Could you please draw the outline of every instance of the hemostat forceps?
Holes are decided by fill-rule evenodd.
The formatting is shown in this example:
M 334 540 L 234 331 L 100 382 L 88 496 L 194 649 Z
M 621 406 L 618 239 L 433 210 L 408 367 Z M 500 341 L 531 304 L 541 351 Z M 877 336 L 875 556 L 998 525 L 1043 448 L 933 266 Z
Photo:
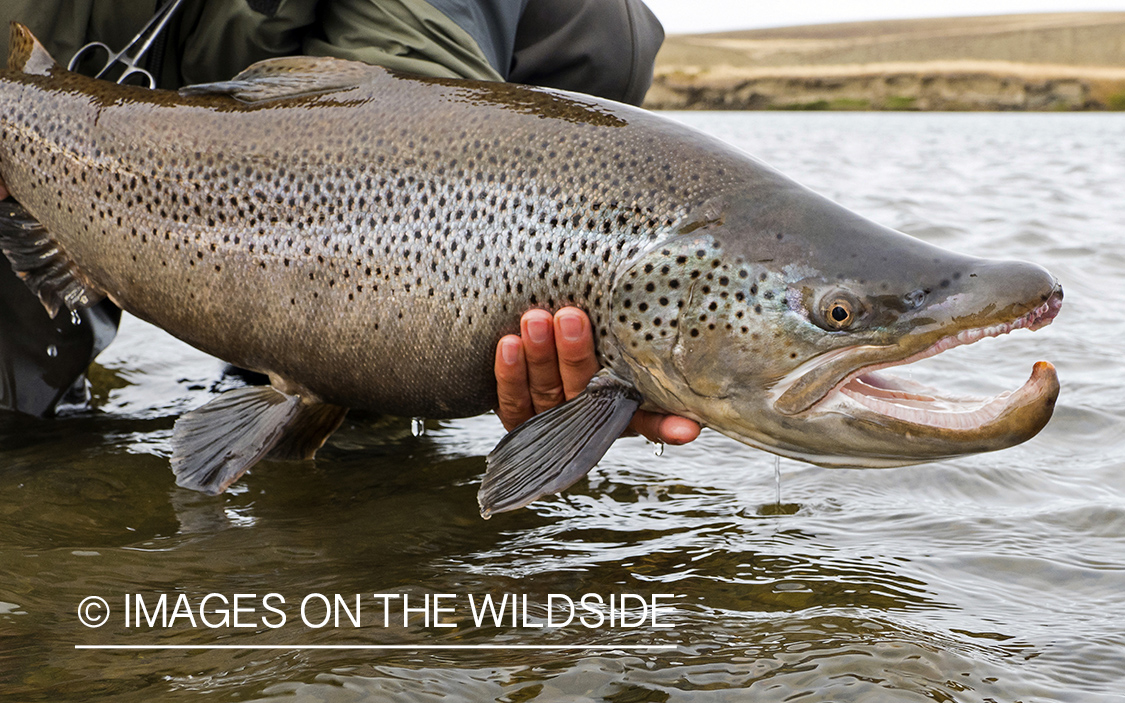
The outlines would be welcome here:
M 138 62 L 149 49 L 184 0 L 168 0 L 121 51 L 115 52 L 102 42 L 91 42 L 81 47 L 68 63 L 68 70 L 74 71 L 83 60 L 91 58 L 97 51 L 104 51 L 108 58 L 106 63 L 94 77 L 100 78 L 113 67 L 119 64 L 124 67 L 124 72 L 115 82 L 122 84 L 129 78 L 136 75 L 142 76 L 150 89 L 156 87 L 156 81 L 150 72 L 138 66 Z

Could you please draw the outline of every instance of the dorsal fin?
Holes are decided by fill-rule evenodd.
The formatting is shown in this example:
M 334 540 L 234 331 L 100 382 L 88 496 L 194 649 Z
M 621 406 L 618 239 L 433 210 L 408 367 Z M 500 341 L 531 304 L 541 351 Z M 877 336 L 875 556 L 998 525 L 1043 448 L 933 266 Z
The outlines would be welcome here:
M 290 98 L 345 89 L 361 84 L 371 79 L 371 75 L 385 70 L 360 62 L 328 57 L 293 56 L 268 59 L 253 64 L 228 81 L 191 85 L 180 89 L 180 95 L 226 94 L 245 102 L 258 102 L 283 98 Z
M 13 21 L 10 26 L 10 39 L 8 61 L 8 69 L 34 75 L 47 75 L 57 64 L 50 54 L 34 36 L 28 27 L 20 23 Z

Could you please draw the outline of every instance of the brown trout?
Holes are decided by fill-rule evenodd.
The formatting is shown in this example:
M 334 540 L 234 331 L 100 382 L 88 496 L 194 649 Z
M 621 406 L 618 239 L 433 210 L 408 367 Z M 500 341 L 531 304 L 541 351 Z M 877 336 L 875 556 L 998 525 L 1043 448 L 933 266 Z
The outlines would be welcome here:
M 1049 323 L 1061 306 L 1061 287 L 1037 265 L 958 255 L 868 221 L 720 141 L 645 111 L 577 94 L 508 84 L 421 78 L 336 59 L 298 57 L 261 62 L 228 81 L 166 93 L 98 81 L 62 70 L 22 25 L 14 25 L 8 70 L 0 74 L 0 174 L 22 206 L 3 210 L 9 226 L 1 248 L 51 313 L 86 306 L 104 297 L 209 354 L 268 375 L 272 385 L 230 391 L 176 421 L 172 463 L 179 485 L 218 494 L 263 457 L 311 457 L 353 406 L 406 416 L 445 418 L 481 414 L 496 405 L 492 360 L 496 343 L 529 308 L 581 307 L 592 318 L 602 370 L 580 396 L 523 424 L 491 452 L 479 499 L 485 516 L 567 488 L 596 464 L 639 406 L 683 415 L 752 446 L 825 466 L 895 466 L 1008 447 L 1034 436 L 1050 418 L 1059 387 L 1052 365 L 1039 361 L 1023 388 L 994 398 L 962 400 L 876 372 L 986 337 Z

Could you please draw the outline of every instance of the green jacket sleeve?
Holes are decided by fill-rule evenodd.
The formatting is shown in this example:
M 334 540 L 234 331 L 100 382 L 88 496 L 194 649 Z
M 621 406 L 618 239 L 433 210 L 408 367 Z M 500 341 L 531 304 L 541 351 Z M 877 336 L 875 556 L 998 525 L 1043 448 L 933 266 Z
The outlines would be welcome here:
M 322 55 L 361 61 L 422 75 L 502 80 L 470 35 L 423 0 L 257 0 L 226 0 L 186 6 L 177 37 L 181 59 L 177 85 L 225 80 L 252 63 L 267 58 L 297 54 Z

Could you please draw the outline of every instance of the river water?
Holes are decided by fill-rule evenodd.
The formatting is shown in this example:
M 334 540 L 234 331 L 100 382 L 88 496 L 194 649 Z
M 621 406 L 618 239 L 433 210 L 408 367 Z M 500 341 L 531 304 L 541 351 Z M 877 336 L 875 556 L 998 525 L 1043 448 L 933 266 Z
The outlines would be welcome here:
M 494 416 L 428 423 L 424 436 L 412 436 L 410 418 L 350 417 L 315 462 L 263 464 L 218 499 L 177 489 L 167 464 L 174 417 L 240 381 L 224 376 L 222 364 L 131 318 L 92 371 L 94 409 L 50 422 L 0 415 L 0 699 L 16 701 L 656 701 L 1125 701 L 1125 116 L 1105 114 L 690 113 L 671 116 L 718 135 L 868 217 L 941 245 L 977 255 L 1029 259 L 1050 268 L 1063 282 L 1067 299 L 1054 325 L 957 349 L 912 368 L 912 378 L 970 392 L 995 392 L 1020 386 L 1038 358 L 1056 363 L 1063 386 L 1055 417 L 1039 438 L 1000 453 L 891 470 L 825 470 L 782 459 L 779 504 L 772 457 L 708 431 L 694 444 L 656 452 L 638 437 L 619 441 L 595 471 L 566 494 L 485 522 L 478 515 L 474 496 L 486 453 L 503 434 Z M 484 595 L 518 597 L 518 619 L 474 621 Z M 626 625 L 609 624 L 608 609 L 579 605 L 585 593 L 590 604 L 627 594 Z M 91 629 L 79 620 L 106 615 L 90 596 L 106 599 L 107 624 Z M 337 594 L 346 608 L 320 626 Z M 426 623 L 425 603 L 447 609 Z M 312 649 L 346 645 L 403 647 L 379 649 Z M 136 619 L 138 598 L 153 621 Z

